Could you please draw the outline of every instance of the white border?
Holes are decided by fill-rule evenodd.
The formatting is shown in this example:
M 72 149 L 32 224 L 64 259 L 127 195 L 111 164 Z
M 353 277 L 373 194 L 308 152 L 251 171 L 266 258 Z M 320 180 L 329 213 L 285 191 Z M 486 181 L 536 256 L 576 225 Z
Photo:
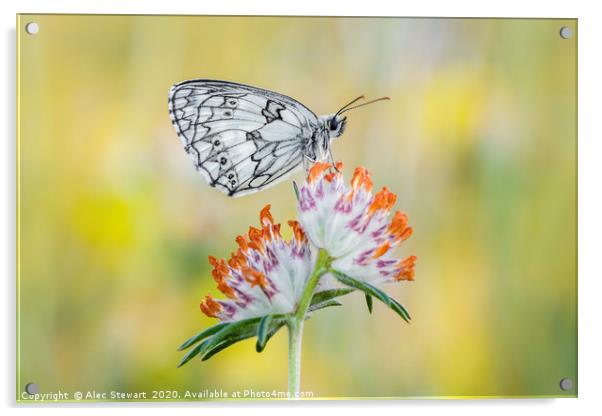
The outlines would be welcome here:
M 485 411 L 490 415 L 505 415 L 510 412 L 551 415 L 592 414 L 601 408 L 598 389 L 601 376 L 600 355 L 602 351 L 600 328 L 602 285 L 602 273 L 597 256 L 600 250 L 597 238 L 601 233 L 602 199 L 600 195 L 602 133 L 600 127 L 600 96 L 602 23 L 594 1 L 553 1 L 529 2 L 522 0 L 505 0 L 496 3 L 464 0 L 444 1 L 394 2 L 390 0 L 372 0 L 364 2 L 311 0 L 300 1 L 266 0 L 253 2 L 249 0 L 223 1 L 150 0 L 144 1 L 109 0 L 83 1 L 56 0 L 49 2 L 29 0 L 16 3 L 2 2 L 2 76 L 1 125 L 4 131 L 0 152 L 2 156 L 0 190 L 2 196 L 0 229 L 4 231 L 0 261 L 4 267 L 0 329 L 2 333 L 0 390 L 2 406 L 9 408 L 7 414 L 37 411 L 33 408 L 15 409 L 14 319 L 15 189 L 15 68 L 15 16 L 16 12 L 162 14 L 221 14 L 342 15 L 355 16 L 370 15 L 486 17 L 552 17 L 579 18 L 579 316 L 579 399 L 436 401 L 363 402 L 243 403 L 214 404 L 206 403 L 179 405 L 174 409 L 185 414 L 222 413 L 279 414 L 283 412 L 302 415 L 319 410 L 364 413 L 373 409 L 385 413 L 431 414 L 444 412 L 448 415 L 480 415 Z M 122 406 L 110 405 L 85 409 L 81 406 L 47 407 L 43 411 L 58 415 L 87 413 L 105 414 L 108 406 L 113 414 L 125 414 L 135 407 L 150 415 L 166 413 L 166 405 L 147 405 Z

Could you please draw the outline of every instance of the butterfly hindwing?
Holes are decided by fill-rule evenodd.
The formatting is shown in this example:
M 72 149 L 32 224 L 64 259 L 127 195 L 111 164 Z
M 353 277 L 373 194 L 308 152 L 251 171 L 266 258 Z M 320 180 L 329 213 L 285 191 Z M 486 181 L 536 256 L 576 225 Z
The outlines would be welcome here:
M 196 168 L 211 185 L 232 196 L 239 196 L 257 191 L 275 183 L 300 165 L 303 159 L 303 150 L 317 127 L 318 122 L 315 114 L 298 102 L 289 97 L 269 91 L 240 84 L 218 81 L 199 80 L 183 82 L 172 87 L 169 97 L 169 109 L 172 122 L 187 151 L 193 157 Z

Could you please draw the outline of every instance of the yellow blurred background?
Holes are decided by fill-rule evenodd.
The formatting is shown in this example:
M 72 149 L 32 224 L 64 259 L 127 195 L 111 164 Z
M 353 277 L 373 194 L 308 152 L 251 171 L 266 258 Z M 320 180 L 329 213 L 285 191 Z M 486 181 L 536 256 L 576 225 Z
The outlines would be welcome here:
M 418 255 L 416 280 L 385 288 L 408 308 L 414 319 L 409 326 L 378 302 L 370 316 L 359 293 L 343 298 L 344 307 L 323 310 L 307 323 L 303 342 L 302 389 L 320 397 L 489 396 L 575 396 L 577 391 L 576 256 L 576 20 L 335 18 L 25 15 L 18 17 L 19 214 L 18 395 L 28 381 L 38 383 L 41 391 L 122 390 L 286 389 L 287 330 L 280 331 L 259 355 L 252 340 L 235 345 L 205 362 L 196 360 L 177 370 L 182 353 L 175 350 L 187 337 L 216 322 L 202 315 L 197 304 L 206 293 L 216 293 L 206 255 L 226 256 L 235 248 L 234 237 L 258 222 L 258 210 L 269 202 L 278 222 L 295 218 L 295 202 L 290 181 L 254 195 L 232 199 L 209 187 L 195 169 L 174 131 L 167 112 L 167 94 L 171 84 L 191 78 L 213 78 L 251 84 L 291 95 L 319 114 L 331 113 L 361 93 L 370 98 L 387 95 L 393 100 L 351 112 L 346 132 L 334 145 L 335 159 L 344 161 L 348 176 L 358 164 L 371 170 L 376 188 L 385 185 L 398 194 L 398 207 L 407 212 L 415 234 L 398 253 Z M 557 384 L 564 376 L 573 379 L 575 388 L 563 393 Z M 26 35 L 24 25 L 32 20 L 39 24 L 39 34 Z M 562 25 L 573 28 L 574 38 L 564 40 L 558 35 Z

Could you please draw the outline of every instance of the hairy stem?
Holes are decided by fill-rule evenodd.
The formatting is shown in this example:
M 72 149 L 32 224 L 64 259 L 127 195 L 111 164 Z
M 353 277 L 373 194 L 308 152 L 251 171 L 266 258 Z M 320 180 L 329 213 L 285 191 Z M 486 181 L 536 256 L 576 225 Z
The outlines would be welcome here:
M 290 398 L 296 398 L 296 394 L 298 394 L 300 390 L 301 360 L 301 348 L 303 329 L 303 322 L 299 323 L 292 321 L 288 324 L 289 336 L 289 345 L 288 368 L 288 387 L 290 395 Z
M 307 282 L 303 293 L 295 313 L 288 322 L 289 338 L 288 377 L 288 389 L 292 399 L 297 397 L 300 390 L 301 360 L 301 350 L 303 330 L 303 326 L 314 291 L 322 275 L 327 272 L 330 259 L 326 251 L 320 249 L 314 269 Z

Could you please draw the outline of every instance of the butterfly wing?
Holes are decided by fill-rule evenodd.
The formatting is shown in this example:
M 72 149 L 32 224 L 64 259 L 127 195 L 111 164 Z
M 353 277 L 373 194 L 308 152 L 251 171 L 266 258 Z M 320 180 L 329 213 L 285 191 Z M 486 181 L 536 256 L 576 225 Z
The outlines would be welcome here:
M 255 192 L 277 183 L 299 166 L 303 160 L 305 147 L 318 127 L 318 120 L 315 114 L 297 101 L 284 95 L 251 86 L 229 82 L 209 80 L 193 80 L 176 84 L 170 91 L 168 102 L 172 122 L 187 151 L 193 158 L 196 167 L 210 185 L 231 196 L 239 196 Z

